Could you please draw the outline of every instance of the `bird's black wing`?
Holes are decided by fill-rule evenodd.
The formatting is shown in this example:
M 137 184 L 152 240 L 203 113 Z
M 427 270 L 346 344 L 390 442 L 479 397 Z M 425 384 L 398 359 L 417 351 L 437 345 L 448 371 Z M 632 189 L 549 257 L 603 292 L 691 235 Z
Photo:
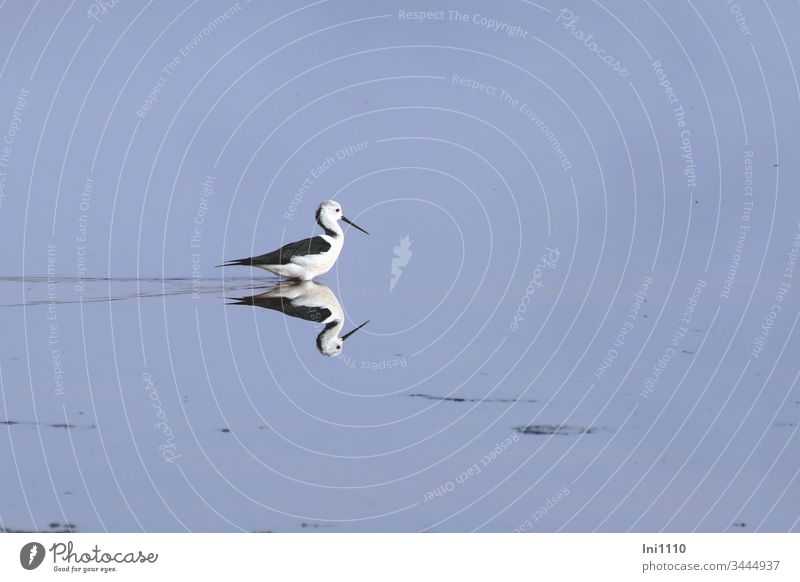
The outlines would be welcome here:
M 226 262 L 223 266 L 242 265 L 260 266 L 261 265 L 284 265 L 289 263 L 294 256 L 301 255 L 309 255 L 320 254 L 327 251 L 331 248 L 331 244 L 321 236 L 316 236 L 287 244 L 274 251 L 259 256 Z
M 256 295 L 257 296 L 244 297 L 235 299 L 236 304 L 250 305 L 279 311 L 289 316 L 315 322 L 322 322 L 331 316 L 332 312 L 327 308 L 320 306 L 305 306 L 293 304 L 290 299 L 282 297 L 264 297 Z

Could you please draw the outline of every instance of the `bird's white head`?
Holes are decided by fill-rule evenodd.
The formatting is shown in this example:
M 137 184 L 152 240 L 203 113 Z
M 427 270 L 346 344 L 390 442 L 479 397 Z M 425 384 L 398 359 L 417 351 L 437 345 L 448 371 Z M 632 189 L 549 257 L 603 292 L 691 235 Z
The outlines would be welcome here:
M 333 200 L 328 200 L 321 203 L 316 213 L 316 221 L 322 228 L 329 229 L 333 227 L 342 217 L 342 208 L 340 204 Z
M 324 355 L 330 357 L 337 356 L 341 353 L 344 343 L 347 339 L 369 323 L 369 320 L 363 323 L 349 332 L 340 337 L 338 335 L 343 326 L 343 320 L 335 320 L 327 325 L 318 336 L 316 340 L 318 350 Z
M 318 336 L 316 341 L 319 352 L 325 356 L 332 357 L 339 355 L 342 351 L 344 342 L 337 334 L 341 329 L 343 322 L 334 322 L 335 324 L 325 328 Z
M 343 214 L 341 205 L 336 200 L 327 200 L 320 205 L 316 213 L 316 219 L 318 224 L 325 230 L 327 234 L 335 237 L 342 233 L 337 221 L 342 220 L 361 231 L 369 235 L 369 233 L 346 218 Z

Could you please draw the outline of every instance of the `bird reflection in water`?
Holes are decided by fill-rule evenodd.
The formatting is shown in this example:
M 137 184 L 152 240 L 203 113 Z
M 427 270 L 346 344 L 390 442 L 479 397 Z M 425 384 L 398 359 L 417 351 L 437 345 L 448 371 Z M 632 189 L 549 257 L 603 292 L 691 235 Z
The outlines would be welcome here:
M 343 309 L 337 298 L 330 288 L 314 281 L 281 281 L 260 294 L 234 299 L 232 305 L 250 305 L 282 312 L 286 315 L 325 325 L 316 338 L 316 346 L 320 353 L 328 357 L 340 355 L 345 341 L 369 322 L 368 320 L 342 336 L 339 335 L 345 323 L 345 317 Z

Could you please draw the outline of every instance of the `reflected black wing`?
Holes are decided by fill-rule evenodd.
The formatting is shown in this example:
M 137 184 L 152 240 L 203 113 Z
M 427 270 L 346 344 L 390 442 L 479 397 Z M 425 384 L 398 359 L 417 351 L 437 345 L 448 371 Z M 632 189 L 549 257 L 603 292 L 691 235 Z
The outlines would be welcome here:
M 246 265 L 254 266 L 267 265 L 284 265 L 289 263 L 293 257 L 300 256 L 320 254 L 328 251 L 331 247 L 330 243 L 320 236 L 316 236 L 287 244 L 274 251 L 259 256 L 226 262 L 221 266 Z
M 319 306 L 305 306 L 293 304 L 291 300 L 283 297 L 264 297 L 256 295 L 257 296 L 244 297 L 235 299 L 233 304 L 244 305 L 250 305 L 283 312 L 285 315 L 315 322 L 321 322 L 330 317 L 332 313 L 329 309 Z

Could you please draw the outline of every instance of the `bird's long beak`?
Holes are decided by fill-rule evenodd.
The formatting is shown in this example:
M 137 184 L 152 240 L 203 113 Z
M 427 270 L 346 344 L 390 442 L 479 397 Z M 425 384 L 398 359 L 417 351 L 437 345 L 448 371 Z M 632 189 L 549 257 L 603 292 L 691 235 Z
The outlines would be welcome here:
M 368 232 L 351 221 L 347 218 L 343 216 L 342 215 L 342 220 L 348 224 L 361 231 L 365 233 L 365 234 L 369 234 Z
M 359 326 L 349 332 L 341 337 L 343 341 L 347 339 L 363 327 L 368 323 L 369 323 L 369 320 Z

